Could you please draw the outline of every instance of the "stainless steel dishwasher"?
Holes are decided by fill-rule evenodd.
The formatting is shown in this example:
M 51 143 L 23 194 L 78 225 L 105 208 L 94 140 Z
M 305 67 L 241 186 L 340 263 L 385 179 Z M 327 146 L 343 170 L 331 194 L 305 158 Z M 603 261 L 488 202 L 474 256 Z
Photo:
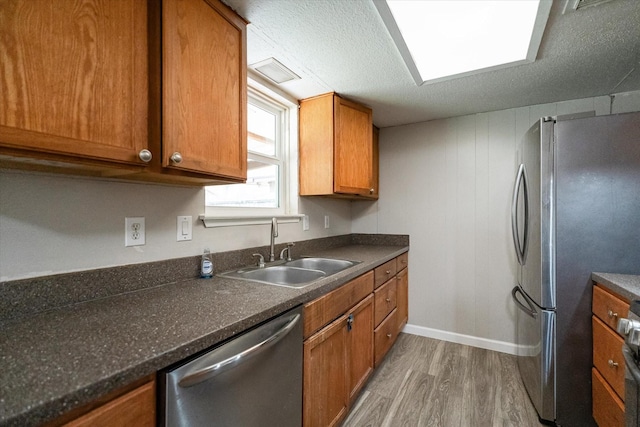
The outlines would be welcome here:
M 211 349 L 181 365 L 172 367 L 162 372 L 160 376 L 161 386 L 160 390 L 164 408 L 161 414 L 161 425 L 173 427 L 182 426 L 240 426 L 244 427 L 261 426 L 291 426 L 299 427 L 302 423 L 302 355 L 303 349 L 302 310 L 300 306 Z

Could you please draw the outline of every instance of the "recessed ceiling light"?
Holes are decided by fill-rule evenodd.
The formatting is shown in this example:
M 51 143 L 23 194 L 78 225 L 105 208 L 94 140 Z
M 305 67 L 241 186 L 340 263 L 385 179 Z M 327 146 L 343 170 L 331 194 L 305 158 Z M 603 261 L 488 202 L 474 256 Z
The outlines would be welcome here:
M 551 0 L 520 0 L 516 1 L 496 0 L 433 0 L 427 1 L 405 0 L 375 0 L 373 1 L 417 84 L 437 82 L 480 72 L 531 62 L 535 60 L 551 6 Z
M 254 70 L 275 83 L 280 84 L 288 81 L 300 79 L 300 77 L 281 63 L 274 58 L 271 58 L 255 63 L 249 66 Z

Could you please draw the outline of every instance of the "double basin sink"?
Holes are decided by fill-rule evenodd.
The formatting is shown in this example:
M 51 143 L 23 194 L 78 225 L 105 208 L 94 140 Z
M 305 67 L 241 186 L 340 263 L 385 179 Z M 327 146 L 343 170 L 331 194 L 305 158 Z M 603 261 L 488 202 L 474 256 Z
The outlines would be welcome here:
M 264 267 L 252 267 L 224 273 L 219 276 L 294 288 L 302 288 L 311 284 L 317 280 L 327 277 L 359 263 L 354 261 L 314 257 L 302 258 Z

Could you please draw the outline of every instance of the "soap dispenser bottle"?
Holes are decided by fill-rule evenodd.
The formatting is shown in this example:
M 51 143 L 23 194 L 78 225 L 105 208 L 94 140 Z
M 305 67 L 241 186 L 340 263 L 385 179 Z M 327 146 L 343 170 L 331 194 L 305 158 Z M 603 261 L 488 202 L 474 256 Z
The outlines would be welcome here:
M 202 256 L 201 265 L 201 269 L 200 278 L 213 278 L 213 264 L 211 258 L 210 252 L 208 248 L 206 248 Z

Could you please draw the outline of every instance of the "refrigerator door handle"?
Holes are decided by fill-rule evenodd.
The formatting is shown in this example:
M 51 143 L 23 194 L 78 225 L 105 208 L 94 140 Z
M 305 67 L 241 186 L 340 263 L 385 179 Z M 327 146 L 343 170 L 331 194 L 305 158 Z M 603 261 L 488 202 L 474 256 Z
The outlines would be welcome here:
M 526 314 L 535 319 L 537 318 L 538 314 L 533 305 L 529 300 L 522 292 L 519 286 L 515 286 L 512 290 L 512 297 L 515 302 Z M 526 303 L 526 306 L 521 302 L 517 295 L 518 293 L 522 295 L 523 298 Z
M 529 209 L 528 192 L 528 188 L 526 176 L 525 164 L 520 164 L 517 174 L 513 194 L 511 210 L 512 235 L 518 261 L 520 265 L 525 265 L 526 254 L 528 243 Z M 524 236 L 522 245 L 521 245 L 518 231 L 518 197 L 521 186 L 523 190 L 524 210 Z

